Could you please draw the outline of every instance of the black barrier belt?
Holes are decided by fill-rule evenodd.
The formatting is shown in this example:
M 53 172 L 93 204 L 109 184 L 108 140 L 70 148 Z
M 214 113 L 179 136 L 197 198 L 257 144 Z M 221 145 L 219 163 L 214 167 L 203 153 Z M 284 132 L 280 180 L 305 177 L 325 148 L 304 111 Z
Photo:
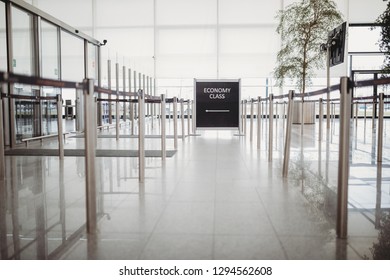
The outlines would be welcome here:
M 174 98 L 166 98 L 166 103 L 173 103 L 174 102 Z
M 156 100 L 158 99 L 154 100 L 154 99 L 149 100 L 151 99 L 147 100 L 149 99 L 145 100 L 146 103 L 156 104 L 161 103 L 161 100 Z
M 272 97 L 275 99 L 279 99 L 288 98 L 289 96 L 289 94 L 283 94 L 285 95 L 280 95 Z
M 113 90 L 100 87 L 96 86 L 94 87 L 94 91 L 98 93 L 102 93 L 111 95 L 115 95 L 131 97 L 137 97 L 138 95 L 138 93 L 134 92 L 126 92 Z
M 97 101 L 100 102 L 114 102 L 118 103 L 119 101 L 119 103 L 128 102 L 133 103 L 133 101 L 128 99 L 109 99 L 101 98 L 97 98 Z M 139 101 L 137 100 L 136 100 L 137 102 Z M 135 100 L 134 98 L 133 100 Z
M 57 101 L 57 97 L 55 96 L 30 96 L 22 95 L 10 94 L 2 97 L 15 99 L 30 100 L 38 101 L 43 100 L 52 100 Z
M 371 80 L 357 81 L 352 84 L 352 86 L 357 87 L 364 87 L 378 85 L 383 85 L 390 84 L 390 77 L 386 77 L 388 78 L 375 79 Z
M 379 98 L 379 96 L 367 96 L 363 97 L 355 97 L 353 98 L 354 102 L 356 100 L 367 100 L 371 99 L 371 100 Z
M 85 88 L 85 84 L 81 83 L 66 81 L 62 81 L 50 79 L 46 79 L 37 77 L 21 75 L 12 73 L 4 72 L 0 72 L 0 82 L 15 83 L 33 85 L 38 86 L 42 86 L 62 88 L 74 88 L 81 89 Z

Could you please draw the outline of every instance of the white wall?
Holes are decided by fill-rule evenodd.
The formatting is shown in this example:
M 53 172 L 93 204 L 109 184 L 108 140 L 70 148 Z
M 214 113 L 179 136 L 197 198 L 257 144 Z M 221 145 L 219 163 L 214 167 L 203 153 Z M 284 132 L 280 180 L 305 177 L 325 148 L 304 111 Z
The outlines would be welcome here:
M 158 94 L 168 91 L 168 95 L 179 94 L 185 97 L 192 95 L 193 78 L 243 78 L 243 96 L 264 95 L 266 78 L 272 83 L 272 72 L 275 65 L 276 56 L 280 43 L 280 39 L 275 31 L 277 24 L 275 17 L 277 11 L 296 0 L 120 0 L 30 0 L 34 5 L 99 40 L 108 39 L 108 44 L 103 49 L 103 60 L 109 59 L 146 74 L 158 78 Z M 373 22 L 385 8 L 387 3 L 380 0 L 336 0 L 337 5 L 347 20 L 353 23 Z M 332 77 L 338 77 L 347 74 L 347 64 L 332 68 Z M 322 86 L 326 71 L 318 71 L 319 79 L 314 81 Z M 107 79 L 107 65 L 103 62 L 103 79 Z

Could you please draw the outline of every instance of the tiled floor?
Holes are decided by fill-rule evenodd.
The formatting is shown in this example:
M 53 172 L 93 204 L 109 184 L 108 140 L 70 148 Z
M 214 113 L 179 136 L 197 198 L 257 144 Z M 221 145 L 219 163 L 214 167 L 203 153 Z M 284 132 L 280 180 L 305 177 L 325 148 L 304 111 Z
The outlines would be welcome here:
M 272 163 L 267 160 L 267 125 L 263 125 L 261 150 L 256 149 L 256 136 L 251 143 L 249 137 L 235 136 L 236 131 L 197 131 L 201 135 L 186 137 L 185 141 L 179 140 L 178 153 L 163 164 L 160 158 L 146 158 L 146 181 L 143 185 L 138 182 L 138 158 L 96 158 L 98 172 L 97 179 L 99 210 L 103 215 L 98 224 L 98 233 L 94 235 L 85 234 L 85 215 L 84 159 L 80 157 L 66 157 L 62 162 L 56 157 L 6 157 L 7 177 L 1 188 L 0 229 L 1 259 L 196 259 L 359 259 L 370 256 L 370 248 L 377 238 L 377 232 L 371 218 L 375 212 L 376 184 L 376 166 L 372 165 L 362 173 L 357 166 L 351 168 L 349 227 L 349 239 L 337 240 L 334 228 L 335 195 L 333 190 L 337 175 L 337 125 L 329 145 L 323 141 L 320 148 L 316 139 L 316 126 L 305 126 L 304 158 L 302 163 L 299 127 L 294 127 L 292 155 L 289 178 L 284 180 L 281 175 L 281 163 L 283 147 L 282 120 L 279 120 Z M 98 148 L 115 149 L 137 149 L 137 139 L 122 138 L 118 141 L 113 138 L 98 138 Z M 389 172 L 388 161 L 384 163 L 382 175 L 382 208 L 389 208 Z M 65 148 L 83 148 L 83 138 L 68 138 Z M 146 149 L 159 149 L 159 139 L 146 139 Z M 368 155 L 358 156 L 357 162 L 361 164 Z M 361 150 L 370 150 L 370 145 L 361 143 Z M 173 139 L 167 142 L 169 151 L 173 149 Z M 53 142 L 43 146 L 55 148 L 57 143 Z M 129 126 L 120 133 L 129 134 Z M 329 183 L 325 189 L 322 184 L 324 180 Z M 172 130 L 172 122 L 168 122 L 168 129 Z M 388 160 L 389 149 L 384 155 Z

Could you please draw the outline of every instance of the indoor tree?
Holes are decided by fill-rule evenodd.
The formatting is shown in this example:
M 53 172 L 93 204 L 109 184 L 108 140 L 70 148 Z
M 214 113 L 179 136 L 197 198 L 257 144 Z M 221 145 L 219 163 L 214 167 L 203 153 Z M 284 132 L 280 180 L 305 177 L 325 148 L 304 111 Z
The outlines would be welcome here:
M 285 9 L 278 12 L 277 17 L 279 20 L 277 31 L 281 36 L 281 48 L 277 55 L 277 65 L 274 71 L 274 75 L 279 86 L 283 85 L 286 78 L 295 79 L 297 87 L 301 93 L 305 93 L 306 86 L 310 83 L 316 69 L 320 69 L 324 67 L 325 63 L 325 56 L 321 50 L 320 45 L 326 42 L 329 32 L 342 22 L 342 15 L 338 10 L 336 4 L 331 0 L 301 0 L 301 1 L 288 5 Z
M 379 47 L 380 49 L 385 55 L 384 63 L 383 64 L 382 69 L 386 74 L 390 73 L 390 2 L 389 2 L 386 9 L 378 18 L 376 22 L 377 25 L 381 28 L 380 33 Z

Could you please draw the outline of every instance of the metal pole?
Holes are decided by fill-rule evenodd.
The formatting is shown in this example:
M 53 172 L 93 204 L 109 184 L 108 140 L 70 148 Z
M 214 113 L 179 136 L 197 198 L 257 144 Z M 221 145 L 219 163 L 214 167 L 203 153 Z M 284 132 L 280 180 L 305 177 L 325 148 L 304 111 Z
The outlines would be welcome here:
M 84 105 L 85 139 L 85 157 L 86 199 L 86 215 L 87 233 L 95 233 L 97 229 L 97 202 L 96 198 L 97 194 L 96 189 L 96 176 L 95 172 L 96 146 L 95 144 L 96 140 L 96 114 L 95 110 L 94 87 L 94 83 L 93 79 L 86 79 L 83 83 L 89 87 L 84 90 Z
M 132 102 L 130 101 L 134 98 L 130 97 L 129 109 L 130 119 L 130 127 L 131 125 L 130 132 L 132 136 L 134 133 L 134 106 Z M 132 84 L 131 73 L 131 69 L 128 70 L 129 88 L 129 93 L 132 93 Z
M 364 103 L 364 127 L 366 127 L 366 123 L 367 111 L 367 103 Z
M 274 118 L 273 113 L 273 94 L 270 94 L 269 97 L 269 148 L 268 161 L 272 161 L 273 143 L 273 122 Z
M 178 139 L 177 122 L 177 97 L 174 97 L 173 100 L 173 109 L 174 131 L 174 149 L 177 150 L 178 144 Z
M 191 100 L 188 100 L 187 105 L 187 120 L 188 132 L 188 136 L 190 136 L 190 106 Z
M 286 116 L 286 103 L 284 100 L 283 105 L 283 130 L 285 130 L 285 126 Z
M 58 94 L 57 97 L 57 117 L 58 135 L 59 154 L 60 159 L 63 159 L 64 157 L 64 148 L 63 135 L 62 116 L 62 99 L 60 94 Z
M 257 149 L 260 149 L 261 145 L 261 138 L 260 140 L 261 135 L 260 130 L 261 132 L 261 112 L 262 106 L 261 101 L 261 97 L 258 97 L 257 116 Z
M 123 96 L 123 101 L 124 99 L 123 106 L 123 120 L 126 124 L 127 115 L 126 108 L 127 107 L 126 102 L 126 96 Z M 123 92 L 126 92 L 126 66 L 123 66 Z
M 195 99 L 192 104 L 192 123 L 193 133 L 195 136 L 196 132 L 196 106 Z
M 241 121 L 242 125 L 241 126 L 242 134 L 244 134 L 244 100 L 242 100 L 241 103 Z
M 250 118 L 250 142 L 254 141 L 253 140 L 253 123 L 254 107 L 254 101 L 255 100 L 251 99 L 250 110 L 250 115 L 251 113 Z
M 166 115 L 165 113 L 160 117 L 162 117 L 161 124 L 161 144 L 162 156 L 162 160 L 165 161 L 166 159 Z M 166 104 L 165 98 L 165 94 L 161 94 L 161 112 L 165 112 Z
M 243 124 L 244 128 L 244 135 L 246 135 L 247 129 L 246 121 L 247 119 L 247 100 L 244 100 L 244 120 Z
M 384 93 L 380 93 L 379 96 L 379 107 L 378 126 L 378 137 L 377 144 L 378 142 L 377 155 L 377 162 L 382 162 L 383 146 L 383 141 L 384 121 Z
M 5 164 L 4 145 L 4 136 L 3 117 L 3 105 L 2 98 L 0 95 L 0 181 L 3 181 L 5 178 Z M 1 85 L 2 87 L 5 85 Z
M 331 128 L 330 127 L 330 60 L 330 49 L 331 48 L 327 47 L 327 129 Z
M 111 60 L 108 60 L 108 89 L 112 90 L 111 89 Z M 109 116 L 109 124 L 112 124 L 112 103 L 110 102 L 108 102 L 108 106 L 109 106 L 108 110 Z M 111 95 L 109 95 L 109 99 L 111 99 Z
M 338 237 L 343 239 L 347 238 L 348 226 L 348 190 L 349 168 L 350 140 L 351 112 L 351 102 L 352 98 L 351 89 L 349 86 L 350 81 L 348 77 L 342 77 L 340 84 L 340 129 L 339 152 L 338 181 L 337 204 L 337 211 L 336 232 Z
M 144 76 L 144 79 L 146 79 L 146 87 L 145 91 L 147 95 L 151 95 L 150 92 L 149 77 L 150 76 Z M 149 117 L 150 115 L 150 109 L 151 103 L 148 103 L 146 104 L 147 110 L 146 116 Z M 153 124 L 152 127 L 153 129 Z
M 291 141 L 292 121 L 293 110 L 294 100 L 294 91 L 289 91 L 289 97 L 287 112 L 287 121 L 285 141 L 284 151 L 283 170 L 283 177 L 287 177 L 288 173 L 289 163 L 290 153 Z
M 304 133 L 304 111 L 305 113 L 304 106 L 304 96 L 302 96 L 301 105 L 302 106 L 301 109 L 301 135 L 305 134 Z
M 184 101 L 185 100 L 181 99 L 181 105 L 180 103 L 181 109 L 181 119 L 182 135 L 182 141 L 186 140 L 185 139 L 185 128 L 184 113 Z
M 145 181 L 145 96 L 144 92 L 141 88 L 138 92 L 138 96 L 139 112 L 138 118 L 139 122 L 138 129 L 139 137 L 138 135 L 139 149 L 139 182 L 142 183 Z
M 358 104 L 356 101 L 355 106 L 355 126 L 356 130 L 355 133 L 357 133 L 358 121 Z
M 116 63 L 116 104 L 115 102 L 116 108 L 116 114 L 115 118 L 116 120 L 116 140 L 119 140 L 119 132 L 120 126 L 119 128 L 120 120 L 120 114 L 119 109 L 120 105 L 119 100 L 119 63 Z
M 323 100 L 321 97 L 319 100 L 319 129 L 318 140 L 321 141 L 322 141 L 322 134 L 323 130 L 322 126 L 323 120 Z

